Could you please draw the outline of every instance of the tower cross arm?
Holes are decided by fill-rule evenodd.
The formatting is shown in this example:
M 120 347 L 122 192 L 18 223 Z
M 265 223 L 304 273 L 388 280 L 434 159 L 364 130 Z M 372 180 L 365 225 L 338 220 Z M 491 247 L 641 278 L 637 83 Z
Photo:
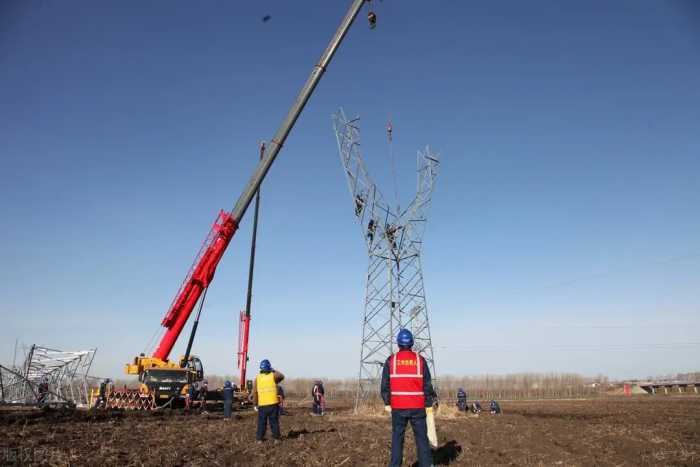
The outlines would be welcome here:
M 367 245 L 371 249 L 375 237 L 382 234 L 386 218 L 392 214 L 381 193 L 369 174 L 362 156 L 360 142 L 359 117 L 348 120 L 343 110 L 341 108 L 333 117 L 333 123 L 338 145 L 341 161 L 346 177 L 353 204 L 354 212 L 362 229 Z
M 407 208 L 403 217 L 406 219 L 406 224 L 405 231 L 415 249 L 419 251 L 422 243 L 422 239 L 427 219 L 426 215 L 432 200 L 432 194 L 440 163 L 438 155 L 432 152 L 427 145 L 424 151 L 418 151 L 417 158 L 417 189 L 416 196 Z

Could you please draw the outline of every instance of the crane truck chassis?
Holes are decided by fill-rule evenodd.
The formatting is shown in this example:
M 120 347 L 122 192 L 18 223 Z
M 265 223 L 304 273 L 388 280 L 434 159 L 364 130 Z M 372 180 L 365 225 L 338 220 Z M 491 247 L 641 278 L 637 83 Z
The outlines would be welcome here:
M 320 58 L 313 68 L 279 128 L 271 140 L 250 179 L 230 213 L 221 211 L 161 324 L 166 329 L 155 352 L 150 356 L 142 354 L 134 358 L 132 363 L 125 364 L 126 375 L 139 375 L 139 390 L 119 390 L 111 392 L 106 403 L 108 407 L 148 410 L 176 402 L 186 393 L 188 385 L 203 378 L 203 369 L 200 360 L 187 355 L 178 361 L 169 361 L 170 353 L 192 312 L 213 279 L 217 266 L 237 229 L 244 215 L 297 120 L 365 2 L 370 0 L 353 0 L 350 7 Z

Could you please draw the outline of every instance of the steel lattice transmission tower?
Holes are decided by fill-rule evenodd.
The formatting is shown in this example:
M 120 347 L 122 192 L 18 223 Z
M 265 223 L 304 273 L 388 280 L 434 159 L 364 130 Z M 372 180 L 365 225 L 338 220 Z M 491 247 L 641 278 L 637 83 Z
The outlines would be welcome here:
M 347 179 L 354 206 L 354 212 L 360 225 L 369 257 L 364 310 L 360 368 L 356 405 L 378 393 L 382 367 L 386 359 L 396 350 L 395 336 L 402 327 L 411 330 L 415 339 L 414 350 L 419 351 L 426 359 L 434 376 L 435 371 L 428 313 L 425 296 L 421 263 L 421 250 L 427 215 L 439 163 L 438 157 L 427 147 L 424 152 L 418 152 L 417 162 L 418 188 L 414 199 L 403 212 L 388 203 L 370 177 L 362 157 L 360 143 L 359 117 L 348 120 L 341 108 L 333 119 L 341 160 Z
M 52 404 L 72 403 L 78 405 L 87 405 L 90 399 L 89 390 L 89 380 L 94 379 L 88 375 L 91 366 L 95 355 L 96 349 L 72 352 L 53 349 L 33 344 L 29 349 L 24 362 L 21 367 L 6 368 L 0 365 L 0 403 L 33 404 L 41 403 Z M 48 386 L 48 392 L 42 397 L 38 387 L 45 382 Z

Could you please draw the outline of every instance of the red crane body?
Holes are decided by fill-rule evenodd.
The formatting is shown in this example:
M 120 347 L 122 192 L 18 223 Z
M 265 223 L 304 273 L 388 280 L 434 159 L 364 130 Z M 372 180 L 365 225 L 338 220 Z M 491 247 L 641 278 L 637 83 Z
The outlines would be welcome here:
M 221 210 L 183 283 L 171 305 L 170 309 L 160 324 L 167 329 L 152 357 L 163 360 L 167 360 L 177 339 L 191 314 L 202 293 L 206 289 L 213 278 L 217 266 L 238 226 L 232 215 Z

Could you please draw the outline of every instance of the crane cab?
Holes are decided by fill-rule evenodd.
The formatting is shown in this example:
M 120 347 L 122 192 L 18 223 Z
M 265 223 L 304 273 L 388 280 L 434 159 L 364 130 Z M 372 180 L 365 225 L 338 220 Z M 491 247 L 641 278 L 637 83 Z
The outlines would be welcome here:
M 125 369 L 127 374 L 137 374 L 140 384 L 139 393 L 146 395 L 152 395 L 157 406 L 170 403 L 177 406 L 186 393 L 189 385 L 202 380 L 204 376 L 203 364 L 197 356 L 191 356 L 186 359 L 182 357 L 179 362 L 164 361 L 153 357 L 146 357 L 142 355 L 135 358 L 133 364 L 128 364 Z
M 172 400 L 178 400 L 181 396 L 182 392 L 189 383 L 189 374 L 187 370 L 183 368 L 152 368 L 145 371 L 141 376 L 142 392 L 146 392 L 153 395 L 157 405 L 162 405 Z

